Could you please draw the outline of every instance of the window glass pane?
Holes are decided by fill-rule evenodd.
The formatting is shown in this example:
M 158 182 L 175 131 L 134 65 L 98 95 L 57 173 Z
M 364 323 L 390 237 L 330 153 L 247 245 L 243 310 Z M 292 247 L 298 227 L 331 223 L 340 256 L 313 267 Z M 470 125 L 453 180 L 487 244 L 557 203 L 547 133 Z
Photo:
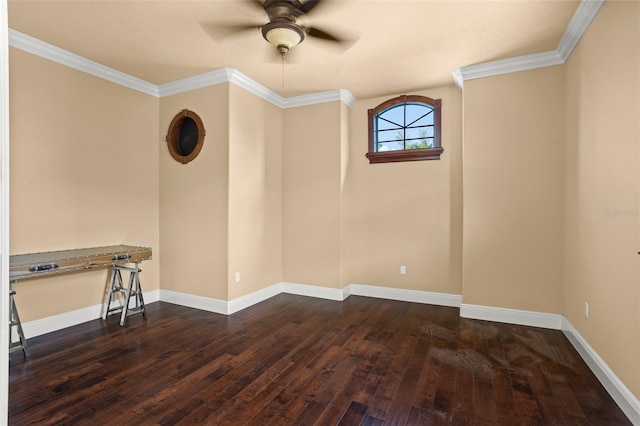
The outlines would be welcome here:
M 411 129 L 406 129 L 405 136 L 407 140 L 415 139 L 419 139 L 424 136 L 426 136 L 426 132 L 422 129 L 417 128 L 413 128 Z
M 404 134 L 403 130 L 399 129 L 400 130 L 395 130 L 379 131 L 378 134 L 377 141 L 379 142 L 398 141 L 402 141 L 404 138 Z
M 435 127 L 433 126 L 428 126 L 430 127 L 426 127 L 422 128 L 426 133 L 428 137 L 429 137 L 433 138 L 435 134 Z
M 434 137 L 434 126 L 417 126 L 415 127 L 410 127 L 406 129 L 407 138 L 422 137 Z
M 434 124 L 433 121 L 434 115 L 431 111 L 427 111 L 427 114 L 422 116 L 415 120 L 411 122 L 407 122 L 409 127 L 430 126 Z
M 391 108 L 379 114 L 378 117 L 384 118 L 384 119 L 396 124 L 399 127 L 404 127 L 404 105 L 399 105 Z M 379 123 L 384 120 L 378 120 L 378 124 Z
M 426 117 L 432 116 L 431 112 L 434 110 L 428 106 L 416 104 L 406 104 L 406 125 L 414 125 L 418 123 L 419 120 L 422 125 L 432 123 L 432 118 L 430 123 L 426 122 Z
M 404 126 L 402 126 L 394 122 L 390 122 L 383 118 L 378 117 L 376 120 L 377 126 L 377 130 L 399 129 L 400 129 Z
M 414 149 L 429 148 L 433 147 L 433 138 L 431 134 L 430 136 L 427 128 L 413 128 L 406 130 L 406 141 L 407 149 Z
M 393 141 L 389 142 L 378 142 L 377 147 L 377 152 L 391 151 L 404 150 L 404 143 L 401 141 Z
M 414 140 L 410 140 L 406 141 L 406 148 L 407 150 L 412 149 L 418 149 L 433 148 L 434 146 L 434 140 L 431 138 L 423 138 L 425 139 Z

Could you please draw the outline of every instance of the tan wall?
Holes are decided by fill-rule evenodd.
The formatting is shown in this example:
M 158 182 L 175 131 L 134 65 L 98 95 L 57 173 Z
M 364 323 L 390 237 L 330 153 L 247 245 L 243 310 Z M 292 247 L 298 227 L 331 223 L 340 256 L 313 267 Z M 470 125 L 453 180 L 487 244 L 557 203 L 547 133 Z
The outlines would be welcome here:
M 439 161 L 422 161 L 398 163 L 370 164 L 365 155 L 368 149 L 367 110 L 394 96 L 389 96 L 359 101 L 351 112 L 351 125 L 349 159 L 344 186 L 344 245 L 343 250 L 344 284 L 352 283 L 406 289 L 461 294 L 462 189 L 461 184 L 462 137 L 461 132 L 461 92 L 452 86 L 412 93 L 442 99 L 442 145 L 445 151 Z M 407 275 L 400 275 L 400 265 L 406 265 Z
M 564 78 L 563 67 L 558 66 L 466 81 L 464 85 L 464 145 L 463 178 L 464 182 L 463 303 L 554 313 L 561 313 L 562 304 L 563 210 L 563 124 Z
M 160 137 L 156 142 L 160 149 L 160 240 L 163 247 L 163 260 L 161 265 L 162 289 L 223 300 L 227 300 L 227 269 L 228 255 L 227 250 L 229 130 L 229 84 L 223 84 L 165 97 L 160 100 Z M 200 116 L 206 131 L 203 147 L 198 157 L 186 165 L 180 164 L 170 156 L 165 140 L 169 125 L 174 116 L 183 109 L 192 110 Z
M 341 127 L 342 108 L 340 102 L 327 103 L 284 110 L 283 151 L 283 281 L 336 288 L 340 288 L 340 249 Z
M 231 85 L 229 104 L 229 185 L 228 241 L 228 283 L 230 300 L 282 281 L 282 117 L 283 113 L 281 109 L 235 85 Z M 240 272 L 240 282 L 235 282 L 234 272 Z
M 640 13 L 639 2 L 606 2 L 566 64 L 566 113 L 565 180 L 566 184 L 565 215 L 565 295 L 564 314 L 612 369 L 636 395 L 640 397 L 640 295 L 638 265 L 639 233 L 640 105 L 640 34 L 638 28 Z M 585 302 L 589 303 L 589 318 L 585 318 L 583 311 Z
M 10 49 L 10 169 L 10 225 L 12 254 L 123 244 L 149 246 L 154 249 L 154 259 L 143 264 L 142 284 L 145 292 L 159 288 L 158 188 L 158 99 L 15 49 Z M 17 300 L 22 321 L 29 321 L 102 303 L 106 282 L 106 270 L 24 281 L 16 284 Z

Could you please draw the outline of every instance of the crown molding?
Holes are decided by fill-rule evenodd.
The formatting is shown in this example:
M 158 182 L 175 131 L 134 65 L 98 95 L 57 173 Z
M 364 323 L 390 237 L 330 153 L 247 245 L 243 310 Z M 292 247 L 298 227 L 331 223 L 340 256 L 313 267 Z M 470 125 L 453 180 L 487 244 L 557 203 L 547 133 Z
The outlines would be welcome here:
M 344 104 L 350 108 L 352 108 L 356 105 L 357 101 L 357 100 L 353 94 L 348 90 L 344 89 L 340 89 L 340 99 Z
M 329 102 L 339 100 L 352 109 L 357 101 L 350 92 L 344 89 L 317 93 L 287 98 L 281 96 L 237 70 L 230 68 L 223 68 L 163 84 L 158 86 L 138 78 L 98 63 L 15 30 L 9 29 L 9 45 L 13 47 L 75 69 L 144 93 L 159 98 L 219 84 L 232 83 L 269 102 L 281 108 L 285 108 Z
M 463 79 L 461 68 L 459 68 L 454 71 L 453 70 L 452 76 L 456 87 L 461 90 L 463 89 L 464 81 L 464 77 Z
M 465 80 L 480 78 L 556 65 L 564 64 L 586 31 L 606 0 L 582 0 L 572 18 L 556 50 L 517 57 L 461 67 L 453 72 L 453 79 L 457 87 L 462 89 Z
M 320 92 L 287 98 L 281 96 L 237 70 L 229 68 L 224 68 L 173 82 L 159 86 L 159 91 L 160 97 L 162 97 L 223 83 L 230 82 L 271 103 L 280 108 L 284 109 L 317 104 L 340 101 L 346 104 L 349 108 L 353 108 L 356 102 L 355 97 L 347 90 L 343 89 Z
M 585 33 L 603 5 L 605 0 L 582 0 L 579 5 L 560 42 L 556 49 L 565 62 L 569 57 L 581 38 Z
M 454 72 L 454 80 L 459 87 L 462 87 L 464 81 L 467 80 L 493 76 L 510 73 L 562 64 L 565 62 L 556 50 L 545 52 L 527 55 L 463 67 Z
M 285 98 L 281 96 L 259 83 L 237 70 L 233 69 L 229 81 L 240 87 L 241 87 L 253 94 L 281 108 L 284 108 Z
M 16 48 L 61 64 L 77 70 L 81 71 L 146 94 L 157 97 L 158 95 L 158 87 L 153 84 L 88 59 L 12 29 L 9 29 L 9 46 Z
M 158 86 L 158 97 L 164 97 L 206 87 L 225 83 L 231 81 L 231 76 L 234 70 L 229 68 L 222 68 L 205 73 L 189 77 L 164 84 Z
M 315 93 L 292 97 L 284 99 L 284 103 L 283 108 L 292 108 L 310 105 L 339 101 L 343 102 L 347 106 L 352 109 L 356 102 L 355 98 L 348 90 L 342 89 L 337 90 L 325 91 Z

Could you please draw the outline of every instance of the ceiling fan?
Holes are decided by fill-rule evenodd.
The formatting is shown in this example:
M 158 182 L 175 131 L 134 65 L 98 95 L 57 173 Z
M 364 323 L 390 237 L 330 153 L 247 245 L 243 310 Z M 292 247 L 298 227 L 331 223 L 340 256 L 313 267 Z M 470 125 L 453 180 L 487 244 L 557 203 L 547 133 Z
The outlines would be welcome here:
M 345 43 L 349 41 L 317 28 L 313 27 L 304 27 L 297 23 L 297 19 L 304 15 L 308 15 L 322 0 L 307 0 L 303 2 L 299 0 L 264 0 L 264 2 L 257 0 L 252 0 L 251 4 L 264 10 L 267 14 L 269 18 L 269 22 L 259 27 L 264 38 L 277 49 L 283 60 L 291 48 L 295 47 L 308 37 L 312 37 L 335 43 Z M 256 28 L 256 24 L 239 24 L 241 25 L 226 26 L 236 31 L 248 30 Z

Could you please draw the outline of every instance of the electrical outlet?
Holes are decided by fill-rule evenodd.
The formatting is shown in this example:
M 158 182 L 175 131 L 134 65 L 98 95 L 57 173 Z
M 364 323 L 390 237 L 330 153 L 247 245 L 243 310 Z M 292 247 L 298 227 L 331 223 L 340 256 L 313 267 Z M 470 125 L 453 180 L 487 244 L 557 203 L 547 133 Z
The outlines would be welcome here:
M 402 275 L 406 274 L 406 267 L 405 265 L 401 265 L 400 268 L 400 274 L 404 274 Z
M 235 282 L 240 282 L 240 272 L 236 272 L 235 275 Z
M 585 302 L 584 305 L 584 314 L 585 318 L 588 318 L 589 316 L 589 304 Z

